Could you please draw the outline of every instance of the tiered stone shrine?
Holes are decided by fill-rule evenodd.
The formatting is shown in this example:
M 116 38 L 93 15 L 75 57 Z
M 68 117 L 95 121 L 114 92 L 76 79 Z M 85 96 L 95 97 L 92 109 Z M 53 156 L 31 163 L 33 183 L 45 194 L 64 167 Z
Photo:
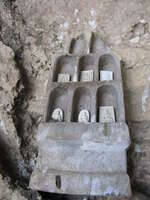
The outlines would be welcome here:
M 125 121 L 125 116 L 120 61 L 103 43 L 94 33 L 88 43 L 83 35 L 72 40 L 70 45 L 68 54 L 58 56 L 54 61 L 50 74 L 45 101 L 46 103 L 45 122 L 39 126 L 37 137 L 39 152 L 36 166 L 32 174 L 30 182 L 30 187 L 35 190 L 39 190 L 48 192 L 84 195 L 96 195 L 105 196 L 109 195 L 122 196 L 130 196 L 131 192 L 129 178 L 127 174 L 127 158 L 126 151 L 130 144 L 130 140 L 128 127 Z

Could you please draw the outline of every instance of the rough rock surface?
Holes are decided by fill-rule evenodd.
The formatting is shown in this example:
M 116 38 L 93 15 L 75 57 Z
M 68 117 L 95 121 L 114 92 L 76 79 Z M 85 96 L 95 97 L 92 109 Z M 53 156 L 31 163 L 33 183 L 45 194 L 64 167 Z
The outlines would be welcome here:
M 17 0 L 13 1 L 9 0 L 1 0 L 0 3 L 0 151 L 1 155 L 0 168 L 0 173 L 13 177 L 18 180 L 18 183 L 23 185 L 24 181 L 18 177 L 24 177 L 28 180 L 29 173 L 32 171 L 37 153 L 35 138 L 36 128 L 40 121 L 43 114 L 43 105 L 41 102 L 45 91 L 52 59 L 55 53 L 64 52 L 67 47 L 66 44 L 69 38 L 75 37 L 84 32 L 91 31 L 97 32 L 107 45 L 121 57 L 122 61 L 122 70 L 124 81 L 124 85 L 126 109 L 126 118 L 130 127 L 132 140 L 132 144 L 129 152 L 128 159 L 129 172 L 132 180 L 133 191 L 138 192 L 131 200 L 142 200 L 150 198 L 150 166 L 149 168 L 150 159 L 149 155 L 150 151 L 149 144 L 150 140 L 149 136 L 150 122 L 150 58 L 149 54 L 150 48 L 150 4 L 149 0 L 128 0 L 124 1 L 120 0 L 100 0 L 81 0 L 71 1 L 61 0 L 57 1 L 53 0 L 25 0 Z M 51 195 L 41 193 L 42 199 L 68 199 L 69 197 Z M 37 199 L 39 194 L 28 197 L 28 199 Z M 12 175 L 12 167 L 16 173 L 17 176 Z M 2 199 L 9 199 L 6 195 Z M 139 192 L 143 193 L 142 196 Z
M 19 81 L 20 77 L 19 72 L 16 66 L 14 59 L 14 54 L 13 50 L 5 45 L 1 42 L 0 43 L 0 143 L 1 161 L 2 159 L 3 163 L 6 158 L 11 166 L 12 165 L 19 170 L 19 163 L 23 162 L 22 161 L 22 158 L 20 152 L 20 139 L 17 133 L 17 131 L 15 125 L 13 121 L 13 115 L 12 111 L 15 103 L 15 98 L 17 97 L 19 88 L 17 85 Z M 13 174 L 13 169 L 12 172 Z
M 13 191 L 10 187 L 9 184 L 8 180 L 6 178 L 4 181 L 0 175 L 0 189 L 1 187 L 0 192 L 1 190 L 0 195 L 0 199 L 4 199 L 15 200 L 28 200 L 23 196 L 22 196 L 18 190 Z

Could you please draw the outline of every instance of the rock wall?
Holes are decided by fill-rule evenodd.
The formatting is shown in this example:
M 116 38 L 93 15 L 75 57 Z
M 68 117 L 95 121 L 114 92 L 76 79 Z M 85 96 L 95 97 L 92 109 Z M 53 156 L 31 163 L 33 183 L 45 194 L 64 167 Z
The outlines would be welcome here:
M 22 188 L 24 198 L 33 199 L 69 199 L 69 197 L 63 196 L 57 196 L 49 194 L 38 193 L 28 190 L 28 185 L 29 177 L 34 166 L 37 153 L 36 141 L 35 139 L 36 129 L 43 116 L 43 107 L 42 100 L 46 87 L 50 68 L 54 54 L 61 52 L 65 52 L 67 48 L 67 42 L 69 38 L 76 37 L 82 33 L 96 32 L 104 41 L 122 60 L 122 73 L 124 81 L 124 92 L 126 107 L 126 118 L 130 128 L 132 143 L 128 155 L 128 161 L 129 171 L 131 178 L 133 191 L 135 194 L 131 199 L 149 199 L 150 193 L 150 166 L 149 148 L 150 138 L 149 134 L 150 126 L 150 58 L 149 54 L 150 46 L 150 4 L 149 0 L 128 0 L 124 1 L 120 0 L 100 0 L 84 0 L 80 1 L 52 0 L 25 0 L 1 0 L 0 3 L 0 151 L 1 155 L 0 162 L 0 172 L 3 177 L 10 177 L 12 180 L 5 185 L 6 189 L 13 185 L 13 190 L 19 192 L 18 187 Z M 0 193 L 3 199 L 10 199 L 0 187 Z

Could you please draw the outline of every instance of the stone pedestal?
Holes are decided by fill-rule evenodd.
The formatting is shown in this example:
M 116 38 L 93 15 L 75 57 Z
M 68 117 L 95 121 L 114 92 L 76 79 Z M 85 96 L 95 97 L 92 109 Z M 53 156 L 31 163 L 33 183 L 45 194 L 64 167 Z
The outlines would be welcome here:
M 39 148 L 39 153 L 36 167 L 32 175 L 30 183 L 30 188 L 37 190 L 42 190 L 49 192 L 84 195 L 98 195 L 103 196 L 107 195 L 126 196 L 130 196 L 131 192 L 129 178 L 126 171 L 126 150 L 130 143 L 128 127 L 125 123 L 112 123 L 106 124 L 94 123 L 90 124 L 79 123 L 78 126 L 74 123 L 45 123 L 40 125 L 37 137 Z

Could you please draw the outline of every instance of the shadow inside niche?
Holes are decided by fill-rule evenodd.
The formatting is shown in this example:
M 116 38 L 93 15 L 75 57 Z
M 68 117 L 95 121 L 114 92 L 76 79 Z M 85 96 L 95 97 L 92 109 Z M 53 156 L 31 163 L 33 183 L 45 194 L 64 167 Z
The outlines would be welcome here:
M 25 166 L 22 158 L 19 152 L 19 150 L 15 150 L 15 149 L 13 145 L 7 136 L 5 136 L 5 134 L 1 128 L 0 130 L 0 162 L 3 170 L 6 176 L 7 176 L 11 177 L 12 181 L 19 181 L 19 184 L 23 186 L 24 186 L 28 184 L 28 177 L 29 179 L 28 173 Z M 24 173 L 25 171 L 25 175 L 24 177 Z
M 39 192 L 42 197 L 43 200 L 95 200 L 95 198 L 93 197 L 90 198 L 90 197 L 79 195 L 73 195 L 61 194 L 51 193 L 43 192 Z

